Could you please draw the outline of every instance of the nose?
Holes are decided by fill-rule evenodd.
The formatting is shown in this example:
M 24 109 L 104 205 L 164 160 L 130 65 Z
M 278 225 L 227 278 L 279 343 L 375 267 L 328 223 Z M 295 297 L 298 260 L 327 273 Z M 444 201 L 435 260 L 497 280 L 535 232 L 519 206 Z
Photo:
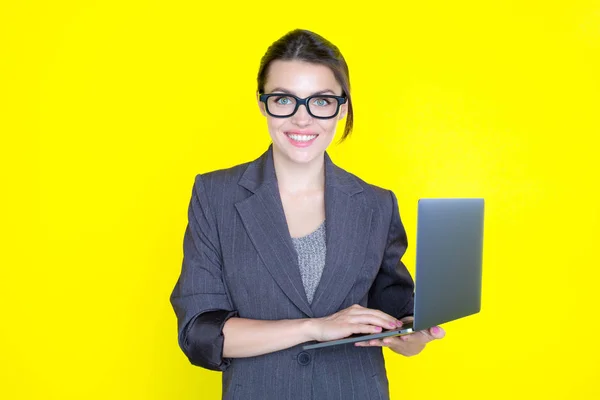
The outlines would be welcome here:
M 296 124 L 296 125 L 300 125 L 302 126 L 310 124 L 312 122 L 312 118 L 308 112 L 306 105 L 301 104 L 295 114 L 292 117 L 292 122 Z

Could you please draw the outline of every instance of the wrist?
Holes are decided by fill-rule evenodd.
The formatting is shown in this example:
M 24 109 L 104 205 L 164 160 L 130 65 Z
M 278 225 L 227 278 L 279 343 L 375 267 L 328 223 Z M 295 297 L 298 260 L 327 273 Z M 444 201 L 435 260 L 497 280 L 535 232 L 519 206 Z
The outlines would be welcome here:
M 303 334 L 305 341 L 309 341 L 318 340 L 318 332 L 319 330 L 318 323 L 319 325 L 318 318 L 308 318 L 301 320 L 301 326 L 302 326 L 301 330 Z

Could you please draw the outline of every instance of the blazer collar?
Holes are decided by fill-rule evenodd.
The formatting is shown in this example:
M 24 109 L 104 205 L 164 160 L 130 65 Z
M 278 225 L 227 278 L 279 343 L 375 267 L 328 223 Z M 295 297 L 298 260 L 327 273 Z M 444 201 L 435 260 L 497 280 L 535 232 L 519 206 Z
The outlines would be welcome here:
M 329 315 L 337 311 L 353 286 L 356 278 L 362 267 L 369 237 L 373 210 L 365 204 L 364 196 L 354 196 L 364 189 L 355 177 L 334 164 L 326 151 L 324 156 L 325 174 L 326 255 L 325 266 L 311 304 L 308 303 L 301 276 L 297 254 L 290 235 L 277 183 L 273 160 L 272 143 L 266 152 L 249 164 L 239 181 L 240 185 L 252 192 L 250 196 L 235 204 L 244 226 L 262 261 L 286 296 L 308 317 L 316 317 Z

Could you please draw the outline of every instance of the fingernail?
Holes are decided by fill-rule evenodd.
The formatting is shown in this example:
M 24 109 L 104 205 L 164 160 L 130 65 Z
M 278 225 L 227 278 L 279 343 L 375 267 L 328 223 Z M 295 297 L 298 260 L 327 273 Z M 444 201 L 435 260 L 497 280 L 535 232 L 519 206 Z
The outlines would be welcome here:
M 437 327 L 433 327 L 432 330 L 432 331 L 434 334 L 438 334 L 440 332 L 440 328 L 436 326 Z
M 402 326 L 402 321 L 399 321 L 399 319 L 396 323 L 398 327 Z
M 382 327 L 376 326 L 378 327 L 374 327 L 374 329 L 376 332 L 380 332 L 382 329 Z

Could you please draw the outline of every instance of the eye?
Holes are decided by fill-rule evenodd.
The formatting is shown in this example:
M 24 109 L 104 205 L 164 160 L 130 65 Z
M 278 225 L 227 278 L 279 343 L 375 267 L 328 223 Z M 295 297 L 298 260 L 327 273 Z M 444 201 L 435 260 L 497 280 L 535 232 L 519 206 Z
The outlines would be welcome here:
M 292 101 L 289 97 L 276 97 L 275 100 L 276 103 L 280 105 L 289 105 L 293 102 Z
M 331 103 L 328 98 L 324 98 L 320 97 L 322 98 L 315 98 L 313 104 L 314 104 L 319 107 L 322 107 L 330 105 Z

